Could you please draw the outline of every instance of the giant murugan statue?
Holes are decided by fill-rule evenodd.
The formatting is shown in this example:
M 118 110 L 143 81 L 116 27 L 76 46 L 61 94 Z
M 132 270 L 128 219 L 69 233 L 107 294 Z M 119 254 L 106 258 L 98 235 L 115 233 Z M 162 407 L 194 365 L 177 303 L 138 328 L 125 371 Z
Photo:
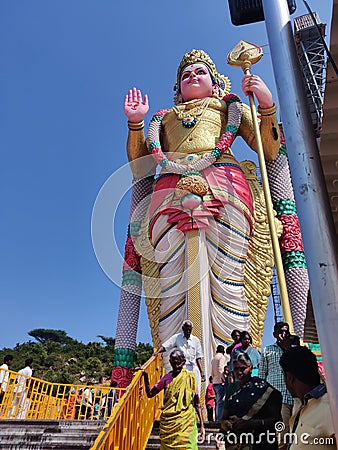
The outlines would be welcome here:
M 174 334 L 180 332 L 183 319 L 190 319 L 194 325 L 194 332 L 201 340 L 206 362 L 210 361 L 217 344 L 228 344 L 233 329 L 252 330 L 256 345 L 260 346 L 270 286 L 273 260 L 263 198 L 255 173 L 255 165 L 247 161 L 239 164 L 230 148 L 236 136 L 241 136 L 252 150 L 256 150 L 256 141 L 249 107 L 242 102 L 237 95 L 230 93 L 230 80 L 218 72 L 211 58 L 203 50 L 193 50 L 185 54 L 178 68 L 173 108 L 159 110 L 150 121 L 147 139 L 144 134 L 144 118 L 149 109 L 147 97 L 134 87 L 125 98 L 125 112 L 128 118 L 129 131 L 127 148 L 134 179 L 130 222 L 125 254 L 125 262 L 115 350 L 115 366 L 128 367 L 135 343 L 139 306 L 135 297 L 140 296 L 143 283 L 154 345 L 158 346 Z M 270 91 L 260 77 L 246 74 L 241 82 L 245 96 L 250 91 L 255 95 L 259 104 L 260 130 L 266 160 L 275 160 L 280 146 L 276 108 Z

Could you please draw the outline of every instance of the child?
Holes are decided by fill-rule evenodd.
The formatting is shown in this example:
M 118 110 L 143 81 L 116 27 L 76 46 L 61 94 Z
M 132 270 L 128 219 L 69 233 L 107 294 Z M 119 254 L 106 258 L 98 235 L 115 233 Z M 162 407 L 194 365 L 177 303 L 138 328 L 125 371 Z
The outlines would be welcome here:
M 212 382 L 212 376 L 210 376 L 209 379 L 209 383 L 206 390 L 206 394 L 205 398 L 207 410 L 207 417 L 209 422 L 213 422 L 214 420 L 215 399 L 215 394 Z
M 100 419 L 99 418 L 99 405 L 98 401 L 96 401 L 94 407 L 93 419 L 96 420 Z

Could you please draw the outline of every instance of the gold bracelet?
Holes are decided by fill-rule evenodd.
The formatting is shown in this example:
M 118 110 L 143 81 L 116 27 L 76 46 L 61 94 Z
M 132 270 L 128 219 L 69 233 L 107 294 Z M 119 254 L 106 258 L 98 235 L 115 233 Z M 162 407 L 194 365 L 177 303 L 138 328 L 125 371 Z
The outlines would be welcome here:
M 144 127 L 144 120 L 141 121 L 136 123 L 128 121 L 128 126 L 129 130 L 134 131 L 139 131 L 143 129 Z
M 275 114 L 277 110 L 277 107 L 274 103 L 273 106 L 269 108 L 260 108 L 262 107 L 258 106 L 258 111 L 261 116 L 270 116 Z

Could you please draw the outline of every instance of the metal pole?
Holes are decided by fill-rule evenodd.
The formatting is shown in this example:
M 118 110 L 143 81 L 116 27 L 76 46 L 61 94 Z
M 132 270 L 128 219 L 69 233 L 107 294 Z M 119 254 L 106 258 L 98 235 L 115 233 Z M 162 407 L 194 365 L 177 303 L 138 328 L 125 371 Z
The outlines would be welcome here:
M 338 376 L 338 354 L 334 337 L 338 328 L 338 252 L 337 237 L 334 226 L 322 168 L 313 128 L 305 97 L 302 74 L 295 47 L 288 8 L 286 0 L 263 0 L 263 6 L 272 59 L 288 152 L 290 168 L 308 268 L 314 312 L 327 380 L 332 419 L 336 435 L 338 437 L 338 391 L 335 386 Z

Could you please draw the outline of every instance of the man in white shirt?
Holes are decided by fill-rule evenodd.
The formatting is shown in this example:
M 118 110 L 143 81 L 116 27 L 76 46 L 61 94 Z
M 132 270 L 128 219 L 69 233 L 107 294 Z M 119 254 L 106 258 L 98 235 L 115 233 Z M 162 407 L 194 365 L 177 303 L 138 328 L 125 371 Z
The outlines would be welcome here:
M 17 386 L 15 392 L 15 397 L 13 406 L 12 413 L 16 417 L 20 419 L 25 419 L 28 408 L 29 400 L 27 397 L 28 389 L 29 384 L 31 380 L 30 379 L 33 373 L 32 369 L 33 363 L 33 358 L 28 358 L 25 362 L 25 366 L 23 369 L 19 370 L 16 381 Z
M 94 383 L 93 381 L 89 381 L 86 388 L 85 388 L 83 393 L 82 404 L 81 413 L 84 417 L 82 418 L 87 419 L 92 419 L 94 410 L 92 387 Z
M 195 336 L 191 334 L 193 326 L 192 322 L 188 320 L 185 320 L 182 325 L 182 332 L 174 335 L 161 345 L 161 347 L 152 355 L 156 356 L 160 353 L 169 352 L 174 349 L 180 349 L 184 354 L 186 358 L 185 369 L 191 372 L 194 372 L 196 376 L 198 389 L 199 394 L 201 390 L 201 381 L 205 383 L 205 376 L 201 361 L 204 355 L 203 354 L 202 347 L 199 339 Z
M 0 406 L 2 402 L 4 397 L 8 382 L 9 377 L 9 373 L 8 371 L 13 361 L 13 356 L 11 355 L 6 355 L 4 358 L 4 362 L 5 363 L 0 366 Z

